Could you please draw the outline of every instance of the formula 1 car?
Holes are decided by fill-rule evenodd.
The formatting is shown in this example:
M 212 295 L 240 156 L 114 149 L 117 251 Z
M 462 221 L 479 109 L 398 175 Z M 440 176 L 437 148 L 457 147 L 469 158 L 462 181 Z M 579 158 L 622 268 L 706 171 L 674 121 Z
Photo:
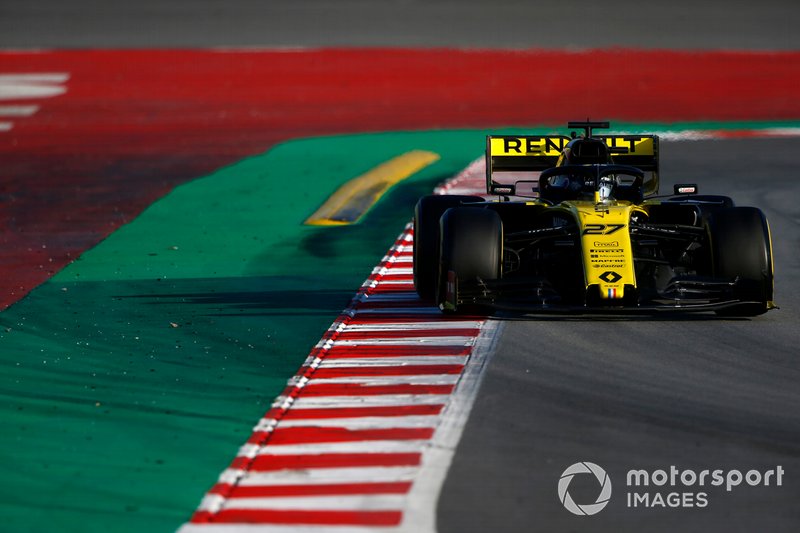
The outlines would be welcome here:
M 443 312 L 471 311 L 475 306 L 531 312 L 548 311 L 588 312 L 623 311 L 710 311 L 729 316 L 755 316 L 774 308 L 772 248 L 768 223 L 761 209 L 736 206 L 728 196 L 699 195 L 696 184 L 675 185 L 673 196 L 658 196 L 659 142 L 657 135 L 594 135 L 593 130 L 610 127 L 607 122 L 569 122 L 569 129 L 584 129 L 582 134 L 537 136 L 488 136 L 486 143 L 486 196 L 436 195 L 422 197 L 415 206 L 413 271 L 415 288 L 422 298 L 434 300 Z

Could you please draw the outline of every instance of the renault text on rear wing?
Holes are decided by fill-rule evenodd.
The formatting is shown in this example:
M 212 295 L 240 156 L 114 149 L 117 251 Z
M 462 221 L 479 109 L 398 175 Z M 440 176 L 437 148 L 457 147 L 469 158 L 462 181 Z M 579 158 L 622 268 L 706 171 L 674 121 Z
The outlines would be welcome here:
M 556 166 L 562 151 L 572 139 L 566 136 L 558 135 L 534 136 L 491 136 L 487 137 L 486 154 L 487 191 L 491 194 L 503 193 L 504 185 L 494 184 L 492 177 L 495 172 L 521 172 L 540 171 Z M 633 166 L 652 174 L 651 178 L 645 181 L 645 194 L 654 194 L 658 188 L 658 158 L 659 138 L 654 135 L 601 135 L 592 137 L 604 141 L 608 147 L 614 163 Z

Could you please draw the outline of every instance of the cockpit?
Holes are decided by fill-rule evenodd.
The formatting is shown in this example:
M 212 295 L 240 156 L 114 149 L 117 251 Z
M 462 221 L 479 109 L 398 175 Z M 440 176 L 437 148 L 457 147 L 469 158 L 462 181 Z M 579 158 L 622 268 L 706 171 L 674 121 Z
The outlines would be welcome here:
M 624 165 L 602 164 L 591 164 L 587 165 L 566 165 L 554 167 L 543 171 L 539 178 L 539 197 L 553 203 L 571 200 L 604 201 L 611 199 L 639 203 L 643 200 L 643 185 L 644 173 L 637 168 Z

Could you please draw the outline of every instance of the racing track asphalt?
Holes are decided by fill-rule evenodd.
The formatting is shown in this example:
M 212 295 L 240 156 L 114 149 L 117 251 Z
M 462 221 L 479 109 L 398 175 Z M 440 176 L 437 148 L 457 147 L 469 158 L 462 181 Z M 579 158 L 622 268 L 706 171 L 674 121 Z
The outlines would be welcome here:
M 0 47 L 50 47 L 54 48 L 123 47 L 296 46 L 309 47 L 338 46 L 423 46 L 489 48 L 559 48 L 636 47 L 686 49 L 796 49 L 800 47 L 800 13 L 794 0 L 733 0 L 649 2 L 564 0 L 549 2 L 518 0 L 406 0 L 396 2 L 304 0 L 290 2 L 247 0 L 218 1 L 142 0 L 135 2 L 110 2 L 103 0 L 36 0 L 4 0 L 0 5 Z
M 739 141 L 663 143 L 664 186 L 681 177 L 698 182 L 704 192 L 730 193 L 740 205 L 762 206 L 772 223 L 777 272 L 776 297 L 781 309 L 750 321 L 671 317 L 617 320 L 552 317 L 507 321 L 498 351 L 492 360 L 439 501 L 440 531 L 548 531 L 575 530 L 654 531 L 695 530 L 716 531 L 797 530 L 800 468 L 800 403 L 798 359 L 798 198 L 796 154 L 800 151 L 800 140 L 743 140 Z M 213 2 L 143 2 L 126 6 L 93 0 L 69 3 L 8 0 L 0 8 L 0 47 L 326 46 L 604 47 L 798 49 L 800 11 L 794 1 L 679 2 L 638 4 L 600 1 L 588 17 L 580 15 L 580 2 L 559 2 L 545 7 L 533 2 L 400 2 L 365 11 L 363 2 L 338 3 L 335 11 L 321 14 L 327 4 L 321 0 L 289 3 L 227 2 L 224 10 Z M 786 468 L 784 487 L 740 488 L 730 493 L 712 489 L 708 509 L 625 510 L 624 472 L 632 468 L 659 468 L 672 464 L 687 468 Z M 555 485 L 565 467 L 577 461 L 593 461 L 607 469 L 615 485 L 610 505 L 594 517 L 573 517 L 559 505 Z M 571 487 L 576 500 L 596 495 L 597 487 L 576 482 Z M 629 6 L 622 15 L 614 9 Z
M 603 317 L 533 317 L 507 320 L 497 351 L 488 368 L 439 501 L 440 532 L 531 531 L 797 531 L 800 521 L 800 382 L 800 258 L 798 254 L 800 215 L 796 155 L 800 149 L 800 139 L 662 142 L 662 192 L 671 190 L 672 182 L 697 182 L 704 193 L 731 194 L 738 205 L 757 205 L 767 213 L 773 235 L 778 309 L 755 319 L 719 319 L 713 316 Z M 650 492 L 708 492 L 708 508 L 626 509 L 626 471 L 633 469 L 668 469 L 672 465 L 682 469 L 758 469 L 763 472 L 781 465 L 786 471 L 782 487 L 740 487 L 727 494 L 723 487 L 651 488 Z M 574 516 L 560 506 L 556 483 L 567 465 L 588 460 L 605 468 L 612 481 L 613 493 L 608 507 L 596 516 Z M 578 503 L 593 503 L 600 487 L 590 475 L 587 482 L 570 492 Z

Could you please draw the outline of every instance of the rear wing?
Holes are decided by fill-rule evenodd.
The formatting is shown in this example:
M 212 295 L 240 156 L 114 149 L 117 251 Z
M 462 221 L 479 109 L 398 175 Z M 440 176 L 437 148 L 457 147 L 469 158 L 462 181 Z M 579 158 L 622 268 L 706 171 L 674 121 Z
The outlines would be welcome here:
M 486 140 L 486 170 L 487 190 L 488 194 L 513 194 L 513 186 L 496 182 L 493 178 L 494 172 L 522 172 L 541 171 L 556 166 L 563 150 L 573 138 L 560 135 L 532 136 L 489 136 Z M 636 167 L 651 174 L 644 182 L 644 194 L 649 195 L 658 193 L 659 152 L 659 138 L 655 135 L 597 135 L 591 137 L 603 140 L 608 147 L 614 163 Z

